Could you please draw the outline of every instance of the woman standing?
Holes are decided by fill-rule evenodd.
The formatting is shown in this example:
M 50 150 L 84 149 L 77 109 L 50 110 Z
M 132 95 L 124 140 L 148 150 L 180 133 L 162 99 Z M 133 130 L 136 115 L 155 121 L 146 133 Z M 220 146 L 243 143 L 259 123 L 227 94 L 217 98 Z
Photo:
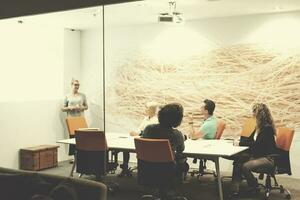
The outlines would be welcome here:
M 67 112 L 67 116 L 70 117 L 76 117 L 83 116 L 85 110 L 89 109 L 88 108 L 86 97 L 83 93 L 79 93 L 79 88 L 80 84 L 78 80 L 72 79 L 71 83 L 72 91 L 71 93 L 66 96 L 64 100 L 64 104 L 62 110 L 63 112 Z M 74 155 L 75 151 L 75 145 L 69 145 L 69 155 Z M 70 138 L 75 137 L 70 135 Z
M 64 105 L 62 109 L 63 112 L 67 112 L 67 115 L 71 117 L 82 116 L 84 111 L 88 109 L 88 107 L 86 97 L 83 93 L 79 93 L 79 87 L 80 85 L 78 80 L 76 80 L 72 79 L 71 85 L 72 89 L 72 92 L 65 97 L 64 101 Z

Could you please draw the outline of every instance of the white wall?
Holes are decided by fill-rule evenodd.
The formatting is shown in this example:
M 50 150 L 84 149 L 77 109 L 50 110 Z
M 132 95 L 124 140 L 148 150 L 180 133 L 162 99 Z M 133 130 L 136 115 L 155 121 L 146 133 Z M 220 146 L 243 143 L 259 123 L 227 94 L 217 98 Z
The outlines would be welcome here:
M 93 50 L 81 56 L 81 31 L 38 25 L 19 24 L 14 20 L 8 20 L 6 21 L 1 21 L 0 26 L 1 35 L 0 40 L 1 45 L 0 52 L 1 56 L 0 65 L 0 88 L 2 92 L 0 100 L 0 132 L 2 139 L 0 142 L 0 155 L 1 157 L 0 166 L 7 167 L 18 168 L 19 149 L 31 146 L 43 144 L 56 144 L 56 140 L 68 138 L 68 134 L 65 123 L 66 114 L 61 112 L 64 96 L 71 91 L 71 79 L 75 78 L 80 80 L 83 79 L 80 91 L 86 94 L 85 89 L 88 90 L 89 111 L 94 118 L 88 121 L 89 125 L 99 127 L 100 122 L 99 96 L 101 96 L 98 91 L 102 82 L 98 77 L 102 77 L 100 72 L 92 82 L 89 82 L 90 77 L 97 74 L 101 69 L 102 61 L 97 58 L 100 47 L 100 44 L 95 42 L 93 37 L 82 49 Z M 69 159 L 67 145 L 60 145 L 58 156 L 58 161 Z M 86 56 L 91 57 L 91 62 L 87 61 Z M 89 35 L 83 39 L 89 41 Z M 83 62 L 84 69 L 81 69 L 81 62 Z M 92 88 L 97 88 L 97 92 L 94 92 Z
M 18 168 L 19 149 L 35 145 L 46 144 L 56 144 L 57 139 L 62 139 L 66 137 L 64 132 L 62 115 L 60 111 L 60 107 L 62 103 L 63 91 L 63 74 L 64 70 L 63 65 L 63 44 L 64 35 L 63 30 L 50 28 L 46 27 L 32 26 L 25 24 L 19 24 L 12 22 L 1 21 L 0 26 L 1 35 L 0 40 L 1 45 L 0 50 L 0 85 L 1 89 L 0 108 L 0 134 L 1 138 L 0 145 L 0 166 L 5 167 Z M 59 160 L 66 160 L 66 147 L 60 147 L 58 154 Z
M 86 118 L 90 127 L 96 127 L 103 128 L 103 110 L 102 81 L 103 83 L 102 76 L 102 29 L 93 29 L 83 30 L 81 34 L 81 67 L 80 71 L 81 89 L 86 94 L 88 102 L 89 109 L 85 113 Z
M 0 29 L 1 33 L 0 39 L 1 45 L 0 52 L 1 56 L 0 63 L 0 89 L 2 94 L 0 100 L 1 101 L 18 101 L 44 99 L 56 99 L 60 97 L 62 93 L 62 56 L 62 50 L 63 44 L 60 30 L 56 30 L 38 27 L 25 24 L 19 24 L 15 22 L 7 22 L 5 21 L 1 23 Z
M 71 92 L 71 82 L 72 78 L 81 80 L 80 79 L 81 74 L 80 70 L 81 64 L 80 66 L 81 60 L 81 46 L 80 42 L 81 32 L 80 30 L 68 29 L 64 29 L 64 39 L 63 37 L 64 47 L 63 45 L 64 51 L 63 59 L 64 67 L 64 94 L 67 94 Z

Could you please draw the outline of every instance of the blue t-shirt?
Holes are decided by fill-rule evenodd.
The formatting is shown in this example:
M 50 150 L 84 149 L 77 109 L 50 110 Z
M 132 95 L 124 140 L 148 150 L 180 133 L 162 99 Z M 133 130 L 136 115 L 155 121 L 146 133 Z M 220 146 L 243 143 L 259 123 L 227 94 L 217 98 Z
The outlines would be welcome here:
M 203 123 L 200 128 L 200 131 L 203 135 L 202 139 L 215 139 L 217 128 L 217 120 L 214 116 L 210 116 L 210 117 L 206 119 Z

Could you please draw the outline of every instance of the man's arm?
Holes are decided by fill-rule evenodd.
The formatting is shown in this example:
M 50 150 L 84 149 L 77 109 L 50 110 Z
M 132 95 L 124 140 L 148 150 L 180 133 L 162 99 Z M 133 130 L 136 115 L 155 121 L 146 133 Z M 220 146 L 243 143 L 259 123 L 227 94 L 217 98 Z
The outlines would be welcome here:
M 192 130 L 192 132 L 189 136 L 190 139 L 195 140 L 196 140 L 203 137 L 203 133 L 200 131 L 198 131 Z
M 203 133 L 201 131 L 201 127 L 200 130 L 195 130 L 192 122 L 191 124 L 190 122 L 191 126 L 191 133 L 189 134 L 189 138 L 193 140 L 196 140 L 203 137 Z

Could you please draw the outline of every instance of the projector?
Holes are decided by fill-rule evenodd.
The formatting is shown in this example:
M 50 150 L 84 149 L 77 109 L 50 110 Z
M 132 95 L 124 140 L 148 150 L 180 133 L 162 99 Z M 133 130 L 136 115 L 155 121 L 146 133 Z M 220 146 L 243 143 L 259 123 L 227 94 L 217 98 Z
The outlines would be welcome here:
M 172 23 L 182 23 L 183 19 L 179 14 L 173 15 L 169 14 L 165 15 L 166 14 L 162 15 L 162 14 L 158 16 L 158 22 L 162 22 L 162 23 L 164 22 L 169 23 L 167 22 Z

